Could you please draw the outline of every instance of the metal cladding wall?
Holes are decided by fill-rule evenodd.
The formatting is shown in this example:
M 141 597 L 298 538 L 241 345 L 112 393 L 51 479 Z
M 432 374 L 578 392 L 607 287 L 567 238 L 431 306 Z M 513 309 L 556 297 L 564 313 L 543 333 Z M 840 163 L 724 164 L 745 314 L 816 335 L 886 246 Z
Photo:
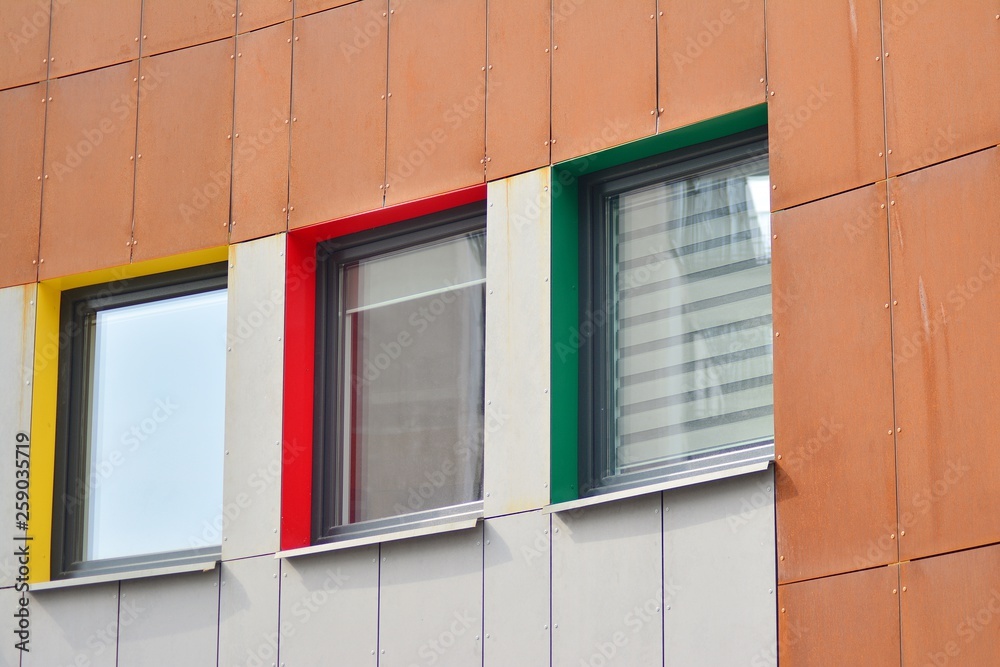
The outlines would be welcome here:
M 33 348 L 38 282 L 231 244 L 225 502 L 232 509 L 206 530 L 223 534 L 223 562 L 215 571 L 46 590 L 33 594 L 32 652 L 21 655 L 0 645 L 0 665 L 641 665 L 692 665 L 991 664 L 1000 660 L 1000 547 L 999 352 L 990 337 L 1000 324 L 1000 68 L 1000 0 L 243 0 L 2 0 L 0 21 L 0 435 L 8 444 L 31 424 L 31 372 L 56 358 Z M 773 191 L 776 466 L 769 472 L 565 512 L 548 513 L 549 378 L 550 165 L 767 102 Z M 467 531 L 279 560 L 282 373 L 286 231 L 488 182 L 489 244 L 486 384 L 501 417 L 486 437 L 486 520 Z M 1 557 L 0 615 L 14 605 L 15 560 Z M 12 506 L 13 456 L 0 459 L 0 503 Z

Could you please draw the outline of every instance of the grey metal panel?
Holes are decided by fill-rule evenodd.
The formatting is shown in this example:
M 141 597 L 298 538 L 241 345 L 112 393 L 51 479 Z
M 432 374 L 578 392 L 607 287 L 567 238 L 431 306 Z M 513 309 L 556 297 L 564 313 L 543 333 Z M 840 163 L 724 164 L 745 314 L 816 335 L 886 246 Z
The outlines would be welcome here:
M 665 599 L 670 608 L 665 614 L 665 647 L 666 665 L 754 665 L 773 664 L 777 649 L 774 484 L 772 470 L 663 493 Z
M 0 441 L 6 454 L 0 457 L 0 507 L 6 508 L 7 516 L 0 524 L 0 544 L 11 545 L 15 531 L 13 512 L 15 497 L 15 460 L 14 449 L 16 435 L 20 432 L 30 435 L 31 387 L 34 341 L 36 288 L 34 284 L 0 289 Z M 0 551 L 0 586 L 14 586 L 18 565 L 12 548 L 5 548 Z
M 482 544 L 483 528 L 481 524 L 473 529 L 386 544 L 381 547 L 380 611 L 379 615 L 380 667 L 409 667 L 414 664 L 441 667 L 473 667 L 482 663 L 483 548 Z
M 663 664 L 662 597 L 663 593 L 661 495 L 653 493 L 635 498 L 553 515 L 552 552 L 552 666 L 557 667 L 578 667 L 582 665 L 615 664 L 643 667 Z
M 30 651 L 24 654 L 22 663 L 24 667 L 50 667 L 58 665 L 87 665 L 91 667 L 115 667 L 119 617 L 118 583 L 108 583 L 32 594 L 30 598 Z M 141 614 L 130 600 L 121 610 L 122 622 L 130 622 Z M 11 604 L 3 603 L 3 610 L 14 609 L 14 597 L 9 597 Z M 5 640 L 0 648 L 5 648 L 10 643 Z M 4 662 L 0 658 L 0 664 L 17 664 Z
M 221 525 L 223 536 L 222 559 L 227 560 L 277 552 L 279 544 L 281 448 L 282 362 L 283 358 L 285 235 L 281 234 L 231 246 L 230 253 L 226 417 L 223 514 L 207 530 L 211 532 Z
M 539 508 L 549 502 L 549 356 L 550 294 L 548 281 L 550 268 L 550 171 L 548 167 L 488 184 L 487 299 L 485 393 L 488 400 L 484 456 L 484 506 L 486 517 Z
M 484 667 L 507 667 L 511 665 L 548 665 L 550 649 L 550 515 L 535 511 L 488 519 L 484 526 L 485 547 L 484 560 Z
M 281 563 L 280 596 L 281 641 L 279 663 L 292 667 L 327 667 L 331 665 L 361 667 L 377 665 L 378 615 L 379 546 L 374 545 L 346 550 L 277 561 Z
M 11 635 L 11 640 L 6 638 L 0 645 L 0 665 L 14 667 L 20 664 L 21 651 L 15 648 L 14 643 L 20 640 Z M 16 601 L 20 595 L 12 588 L 0 590 L 0 609 L 7 610 L 14 610 L 17 605 Z M 33 626 L 31 631 L 33 636 L 28 646 L 31 652 L 37 651 L 38 643 L 34 639 L 40 635 L 35 634 L 38 626 L 35 620 L 32 620 Z M 31 664 L 39 665 L 46 664 L 37 661 Z M 34 615 L 35 610 L 33 608 L 31 614 Z M 90 663 L 99 667 L 98 663 Z
M 127 581 L 121 584 L 121 603 L 119 621 L 118 667 L 215 667 L 217 663 L 219 596 L 219 571 L 205 573 L 165 576 L 152 579 Z
M 219 666 L 224 667 L 241 667 L 247 664 L 267 665 L 276 660 L 279 638 L 278 610 L 279 590 L 279 561 L 271 556 L 253 558 L 221 563 L 221 586 L 219 616 Z

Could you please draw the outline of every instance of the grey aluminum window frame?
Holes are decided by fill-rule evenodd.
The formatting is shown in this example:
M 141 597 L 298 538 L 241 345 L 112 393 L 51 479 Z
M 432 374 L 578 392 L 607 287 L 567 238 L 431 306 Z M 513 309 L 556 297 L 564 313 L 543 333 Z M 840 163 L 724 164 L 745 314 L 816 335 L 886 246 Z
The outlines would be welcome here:
M 337 524 L 336 517 L 340 515 L 343 491 L 340 473 L 344 466 L 342 437 L 344 422 L 343 401 L 339 400 L 341 327 L 339 317 L 341 294 L 339 279 L 340 267 L 345 264 L 471 233 L 485 232 L 486 202 L 479 202 L 422 217 L 324 241 L 317 246 L 315 382 L 313 468 L 312 544 L 324 544 L 418 527 L 428 527 L 480 516 L 483 508 L 482 499 L 444 508 L 421 511 L 352 524 Z
M 607 312 L 603 326 L 591 322 L 595 334 L 582 338 L 579 356 L 579 480 L 580 497 L 609 493 L 716 472 L 773 460 L 774 440 L 694 457 L 688 460 L 663 465 L 651 470 L 626 474 L 604 475 L 615 439 L 613 412 L 615 381 L 611 352 L 614 343 L 610 328 L 615 318 L 615 304 L 610 278 L 613 268 L 609 250 L 611 229 L 604 204 L 607 198 L 661 182 L 695 175 L 739 162 L 748 158 L 769 155 L 766 128 L 758 128 L 731 136 L 610 168 L 584 176 L 580 181 L 579 207 L 581 224 L 580 241 L 580 311 L 582 319 L 588 313 Z
M 93 378 L 94 336 L 93 321 L 97 311 L 192 295 L 227 288 L 228 276 L 227 263 L 221 263 L 68 290 L 62 294 L 60 314 L 60 342 L 57 389 L 57 412 L 51 560 L 53 579 L 63 579 L 200 563 L 221 558 L 221 547 L 210 547 L 97 560 L 83 559 L 85 533 L 86 494 L 88 487 L 87 454 L 90 446 L 88 432 L 89 399 Z

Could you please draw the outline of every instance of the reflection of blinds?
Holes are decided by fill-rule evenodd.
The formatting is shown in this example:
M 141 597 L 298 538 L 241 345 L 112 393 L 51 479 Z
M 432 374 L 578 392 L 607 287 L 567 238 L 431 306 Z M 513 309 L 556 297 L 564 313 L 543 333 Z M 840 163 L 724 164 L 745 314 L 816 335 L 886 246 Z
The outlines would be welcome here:
M 615 249 L 617 264 L 617 471 L 623 473 L 724 448 L 773 439 L 770 239 L 769 218 L 759 193 L 767 194 L 766 157 L 720 171 L 648 187 L 610 198 L 608 210 L 616 224 Z

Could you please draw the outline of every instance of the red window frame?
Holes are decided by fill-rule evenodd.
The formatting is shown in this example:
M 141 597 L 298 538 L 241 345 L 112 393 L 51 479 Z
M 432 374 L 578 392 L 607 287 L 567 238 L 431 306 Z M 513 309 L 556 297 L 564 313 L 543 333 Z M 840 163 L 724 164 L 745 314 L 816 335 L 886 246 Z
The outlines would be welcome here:
M 281 493 L 281 551 L 309 546 L 312 542 L 313 442 L 316 311 L 316 250 L 319 243 L 330 239 L 413 219 L 464 205 L 486 200 L 487 186 L 483 184 L 451 192 L 289 231 L 286 248 L 285 312 Z

